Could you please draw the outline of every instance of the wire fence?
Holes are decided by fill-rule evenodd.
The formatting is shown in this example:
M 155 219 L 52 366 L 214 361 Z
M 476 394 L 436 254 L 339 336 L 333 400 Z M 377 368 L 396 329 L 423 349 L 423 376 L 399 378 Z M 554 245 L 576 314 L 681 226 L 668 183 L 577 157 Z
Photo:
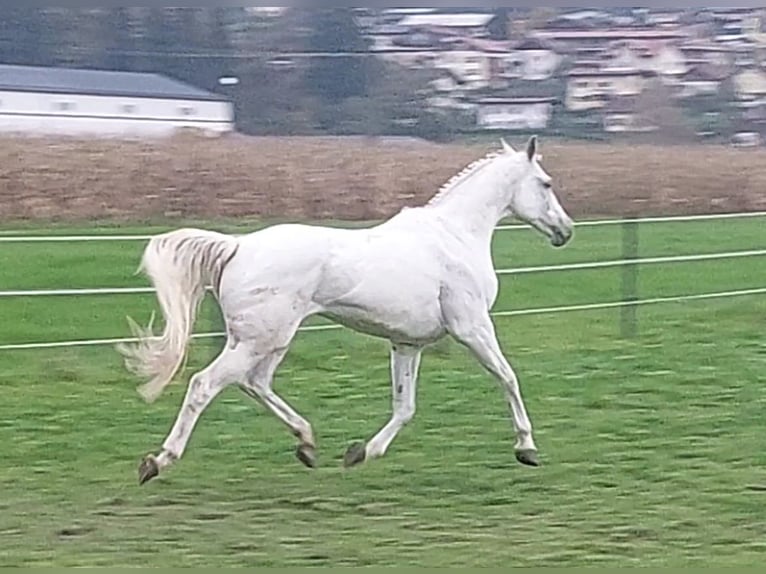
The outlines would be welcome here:
M 0 231 L 0 243 L 50 243 L 100 242 L 115 242 L 148 241 L 155 235 L 139 234 L 132 235 L 128 234 L 113 235 L 101 234 L 65 235 L 49 235 L 41 236 L 29 234 L 22 231 Z M 766 217 L 766 211 L 747 212 L 659 217 L 636 218 L 630 221 L 639 224 L 701 222 Z M 604 220 L 587 220 L 574 223 L 576 228 L 587 228 L 623 225 L 626 219 L 606 219 Z M 498 225 L 497 231 L 507 231 L 528 230 L 530 226 L 523 224 Z M 163 233 L 161 229 L 156 233 Z
M 568 264 L 500 269 L 495 272 L 498 276 L 528 274 L 548 272 L 586 270 L 610 268 L 631 265 L 641 265 L 692 262 L 756 257 L 766 255 L 766 250 L 751 250 L 746 251 L 688 255 L 684 256 L 675 256 L 617 260 Z M 12 290 L 0 291 L 0 298 L 62 297 L 66 296 L 123 295 L 133 295 L 154 293 L 154 289 L 149 287 L 137 287 L 135 288 L 82 288 L 43 290 L 45 289 L 29 290 Z
M 494 312 L 493 317 L 499 318 L 614 309 L 622 309 L 634 314 L 637 307 L 670 303 L 765 295 L 766 288 L 760 288 L 640 299 L 633 293 L 624 291 L 620 301 L 540 308 L 534 308 Z M 665 264 L 760 257 L 766 255 L 766 250 L 748 250 L 742 251 L 644 258 L 629 256 L 616 260 L 502 269 L 496 271 L 498 276 L 613 268 L 633 269 L 643 265 Z M 627 236 L 635 233 L 638 224 L 723 220 L 766 216 L 766 212 L 739 213 L 661 217 L 624 220 L 598 220 L 580 222 L 577 227 L 596 227 L 622 224 Z M 148 287 L 131 288 L 96 288 L 40 290 L 14 290 L 0 291 L 0 298 L 103 296 L 153 294 L 155 289 Z M 28 236 L 18 235 L 0 237 L 0 243 L 66 242 L 99 241 L 128 241 L 149 240 L 153 235 L 124 235 Z M 83 340 L 10 344 L 0 345 L 0 351 L 90 347 L 135 342 L 135 338 L 111 338 Z M 300 332 L 317 332 L 341 329 L 337 324 L 305 326 Z M 193 335 L 193 339 L 212 339 L 224 337 L 224 333 L 202 333 Z M 499 231 L 529 229 L 523 225 L 498 226 Z M 628 249 L 624 247 L 624 255 L 635 252 L 637 244 Z
M 632 301 L 617 301 L 605 303 L 587 304 L 567 306 L 536 308 L 496 312 L 491 315 L 496 318 L 503 318 L 538 315 L 557 314 L 569 312 L 617 309 L 628 306 L 644 306 L 675 302 L 695 301 L 761 295 L 766 295 L 766 288 L 700 294 L 672 297 L 665 297 L 645 299 Z M 109 339 L 100 339 L 73 341 L 47 342 L 0 345 L 0 351 L 47 349 L 101 346 L 137 342 L 136 338 L 113 338 Z M 334 324 L 301 327 L 298 331 L 307 333 L 340 330 L 342 326 Z M 193 335 L 192 339 L 209 339 L 222 338 L 225 334 L 221 332 L 214 333 L 202 333 Z

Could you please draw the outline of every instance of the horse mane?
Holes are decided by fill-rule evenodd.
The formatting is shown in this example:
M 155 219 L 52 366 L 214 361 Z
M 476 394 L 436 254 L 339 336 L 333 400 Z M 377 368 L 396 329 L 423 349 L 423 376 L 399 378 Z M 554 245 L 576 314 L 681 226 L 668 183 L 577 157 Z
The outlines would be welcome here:
M 495 159 L 503 154 L 503 151 L 494 151 L 473 162 L 467 166 L 460 172 L 454 176 L 442 186 L 434 196 L 428 201 L 427 206 L 436 204 L 446 196 L 453 190 L 491 163 Z

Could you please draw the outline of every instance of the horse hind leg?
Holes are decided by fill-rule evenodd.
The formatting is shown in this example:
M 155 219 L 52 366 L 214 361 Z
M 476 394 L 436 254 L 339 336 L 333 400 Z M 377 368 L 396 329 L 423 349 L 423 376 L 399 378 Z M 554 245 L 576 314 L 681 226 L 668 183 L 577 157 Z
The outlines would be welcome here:
M 303 464 L 310 468 L 316 468 L 316 444 L 312 427 L 308 421 L 298 413 L 281 397 L 272 389 L 274 373 L 286 354 L 286 350 L 279 350 L 258 358 L 246 379 L 240 386 L 243 392 L 250 397 L 256 400 L 275 415 L 292 433 L 299 440 L 296 455 Z
M 193 431 L 203 412 L 226 387 L 242 380 L 246 377 L 250 364 L 250 352 L 245 346 L 239 345 L 231 346 L 227 345 L 215 360 L 207 367 L 191 377 L 184 400 L 173 426 L 162 446 L 160 453 L 147 455 L 139 465 L 139 483 L 144 484 L 158 476 L 161 470 L 171 465 L 183 456 Z
M 284 358 L 303 320 L 313 312 L 310 302 L 286 296 L 278 296 L 256 302 L 235 320 L 231 321 L 233 331 L 251 350 L 247 374 L 239 383 L 241 390 L 248 396 L 258 401 L 281 421 L 300 440 L 296 455 L 305 465 L 313 468 L 316 464 L 316 446 L 312 426 L 272 389 L 274 374 Z

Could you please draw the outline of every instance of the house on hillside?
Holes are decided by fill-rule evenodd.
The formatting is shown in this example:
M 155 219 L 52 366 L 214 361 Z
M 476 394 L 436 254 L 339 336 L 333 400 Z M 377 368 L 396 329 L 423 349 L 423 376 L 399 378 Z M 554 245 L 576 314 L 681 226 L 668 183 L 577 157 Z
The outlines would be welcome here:
M 764 26 L 763 17 L 761 14 L 754 14 L 749 16 L 743 21 L 742 28 L 743 33 L 750 42 L 760 47 L 766 47 L 766 27 Z
M 513 46 L 508 56 L 505 73 L 506 77 L 533 81 L 549 79 L 554 75 L 562 62 L 562 58 L 556 52 L 551 45 L 538 38 L 530 37 Z
M 447 69 L 442 69 L 437 71 L 437 77 L 430 82 L 431 93 L 428 99 L 428 103 L 431 108 L 443 110 L 462 111 L 470 111 L 476 107 L 468 101 L 470 96 L 471 90 L 467 89 L 466 84 L 461 78 Z
M 636 69 L 610 69 L 588 68 L 575 68 L 569 72 L 566 93 L 565 106 L 568 111 L 579 112 L 603 108 L 609 99 L 626 96 L 635 96 L 641 93 L 644 87 L 647 75 Z
M 394 48 L 407 44 L 406 40 L 409 35 L 408 30 L 395 24 L 385 24 L 372 28 L 367 34 L 370 44 L 370 51 L 375 52 L 381 52 L 393 50 Z
M 154 74 L 55 68 L 0 65 L 0 132 L 27 135 L 118 137 L 168 136 L 184 129 L 194 129 L 206 134 L 217 135 L 234 131 L 233 106 L 226 98 L 166 77 Z
M 614 16 L 610 13 L 606 11 L 594 9 L 576 9 L 572 11 L 565 11 L 557 16 L 550 22 L 549 27 L 561 29 L 570 28 L 607 27 L 612 23 Z
M 482 130 L 543 130 L 547 128 L 551 119 L 555 100 L 551 98 L 507 98 L 493 97 L 476 100 L 476 106 L 477 126 Z
M 671 28 L 665 29 L 624 27 L 626 28 L 590 29 L 573 29 L 555 30 L 547 29 L 534 32 L 534 36 L 551 44 L 559 54 L 572 54 L 580 50 L 597 48 L 604 49 L 616 41 L 647 42 L 663 42 L 678 43 L 686 39 L 688 35 L 682 28 Z
M 407 69 L 414 70 L 432 69 L 437 66 L 440 59 L 441 50 L 397 46 L 387 48 L 379 48 L 374 52 L 377 57 L 383 61 L 392 63 Z
M 445 70 L 461 82 L 463 88 L 467 90 L 479 90 L 491 87 L 492 81 L 496 74 L 498 57 L 503 52 L 493 52 L 466 44 L 461 44 L 439 52 L 433 65 L 438 69 Z
M 648 123 L 641 115 L 638 109 L 638 98 L 634 96 L 618 96 L 607 101 L 606 105 L 604 106 L 602 119 L 603 125 L 603 130 L 608 133 L 642 133 L 655 131 L 658 127 Z
M 430 14 L 434 13 L 438 11 L 436 8 L 383 8 L 376 17 L 377 21 L 383 24 L 394 24 L 409 16 L 415 15 Z
M 277 18 L 283 15 L 287 12 L 288 8 L 286 7 L 246 7 L 245 10 L 249 13 L 255 16 L 265 18 Z
M 741 114 L 740 127 L 744 130 L 748 130 L 757 132 L 762 136 L 766 136 L 766 102 L 763 102 L 750 105 L 743 108 Z
M 733 62 L 732 48 L 711 44 L 692 43 L 679 46 L 679 49 L 683 55 L 688 66 L 706 65 L 719 66 L 730 66 Z
M 736 95 L 739 100 L 746 101 L 762 100 L 766 99 L 766 72 L 758 69 L 749 69 L 736 74 L 733 79 Z
M 410 31 L 420 30 L 433 32 L 445 36 L 459 36 L 481 38 L 490 37 L 498 16 L 490 13 L 467 13 L 424 13 L 409 15 L 400 20 L 397 25 Z
M 645 41 L 624 40 L 613 43 L 608 49 L 610 56 L 608 62 L 608 67 L 619 68 L 634 68 L 643 72 L 651 72 L 670 83 L 676 83 L 687 70 L 686 58 L 681 50 L 669 42 L 653 40 Z
M 692 68 L 683 76 L 680 82 L 680 86 L 679 97 L 686 98 L 704 95 L 715 95 L 719 92 L 722 83 L 727 77 L 727 70 L 708 65 L 700 65 Z
M 674 11 L 651 11 L 646 15 L 645 20 L 646 25 L 653 27 L 659 27 L 676 26 L 682 23 L 682 12 L 678 11 Z

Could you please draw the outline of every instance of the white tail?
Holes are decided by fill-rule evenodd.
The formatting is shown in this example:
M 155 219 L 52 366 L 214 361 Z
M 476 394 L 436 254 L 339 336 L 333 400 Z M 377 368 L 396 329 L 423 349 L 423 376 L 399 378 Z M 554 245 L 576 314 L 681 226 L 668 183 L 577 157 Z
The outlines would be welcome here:
M 139 376 L 151 378 L 148 382 L 139 388 L 139 392 L 148 403 L 156 400 L 184 363 L 188 342 L 191 337 L 198 310 L 209 284 L 217 288 L 223 269 L 235 254 L 238 246 L 237 239 L 229 235 L 197 229 L 182 229 L 151 238 L 144 252 L 139 270 L 145 272 L 152 282 L 165 319 L 164 331 L 161 337 L 154 337 L 152 330 L 153 318 L 145 329 L 128 318 L 132 330 L 139 342 L 134 345 L 119 345 L 118 350 L 125 358 L 126 369 Z

